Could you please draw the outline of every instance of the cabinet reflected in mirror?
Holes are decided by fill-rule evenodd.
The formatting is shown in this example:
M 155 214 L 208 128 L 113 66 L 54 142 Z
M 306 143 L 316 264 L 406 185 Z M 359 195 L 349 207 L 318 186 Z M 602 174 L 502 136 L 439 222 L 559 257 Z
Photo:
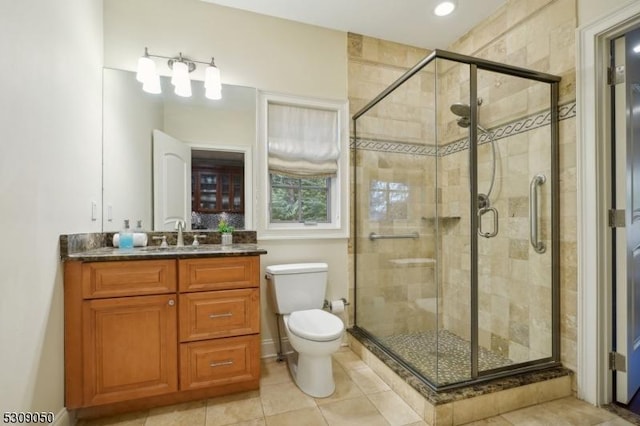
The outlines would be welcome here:
M 245 207 L 244 202 L 244 157 L 243 153 L 193 150 L 192 155 L 191 178 L 192 186 L 191 190 L 192 196 L 192 229 L 207 229 L 216 228 L 221 218 L 225 219 L 227 223 L 237 229 L 245 229 L 244 220 Z
M 252 189 L 252 150 L 256 137 L 256 89 L 246 87 L 223 85 L 221 101 L 205 99 L 202 81 L 192 81 L 192 98 L 182 98 L 174 94 L 168 77 L 161 78 L 162 94 L 156 95 L 143 92 L 133 72 L 104 68 L 103 109 L 103 232 L 119 231 L 125 218 L 131 221 L 143 220 L 144 229 L 169 230 L 168 226 L 154 226 L 154 196 L 153 129 L 160 130 L 183 142 L 191 151 L 191 162 L 187 203 L 192 208 L 190 216 L 186 221 L 195 229 L 215 229 L 221 214 L 225 214 L 232 225 L 238 229 L 250 229 L 254 226 L 251 209 Z M 169 199 L 168 211 L 172 210 Z

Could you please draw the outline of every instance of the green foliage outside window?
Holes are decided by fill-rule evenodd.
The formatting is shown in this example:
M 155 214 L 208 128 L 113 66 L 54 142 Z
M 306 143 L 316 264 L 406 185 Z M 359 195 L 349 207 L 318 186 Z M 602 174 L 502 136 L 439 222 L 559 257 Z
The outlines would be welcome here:
M 270 173 L 271 185 L 271 222 L 296 223 L 314 222 L 321 223 L 330 223 L 330 178 L 321 177 L 315 178 L 297 178 Z

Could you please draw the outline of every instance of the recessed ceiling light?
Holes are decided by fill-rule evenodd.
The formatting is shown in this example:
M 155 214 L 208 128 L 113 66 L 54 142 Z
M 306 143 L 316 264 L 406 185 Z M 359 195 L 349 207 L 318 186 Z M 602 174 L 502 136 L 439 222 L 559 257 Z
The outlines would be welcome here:
M 640 44 L 637 45 L 632 48 L 632 49 L 634 53 L 640 53 Z
M 434 14 L 438 16 L 444 16 L 448 15 L 454 11 L 456 7 L 456 5 L 454 1 L 443 1 L 436 5 L 434 9 Z

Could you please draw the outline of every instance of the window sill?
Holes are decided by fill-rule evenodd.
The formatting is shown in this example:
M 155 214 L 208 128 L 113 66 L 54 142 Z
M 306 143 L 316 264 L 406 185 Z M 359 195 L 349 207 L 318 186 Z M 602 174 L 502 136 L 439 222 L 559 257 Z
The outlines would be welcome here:
M 312 230 L 306 229 L 273 229 L 271 230 L 258 230 L 258 240 L 300 240 L 304 239 L 308 240 L 317 239 L 349 239 L 349 233 L 348 229 L 316 229 Z

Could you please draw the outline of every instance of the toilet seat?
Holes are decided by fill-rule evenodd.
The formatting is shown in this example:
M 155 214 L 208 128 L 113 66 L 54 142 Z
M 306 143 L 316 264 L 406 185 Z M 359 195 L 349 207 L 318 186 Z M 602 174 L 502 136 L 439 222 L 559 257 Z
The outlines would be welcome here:
M 344 323 L 336 316 L 320 309 L 311 309 L 309 310 L 297 311 L 290 314 L 287 322 L 289 330 L 298 337 L 312 341 L 321 342 L 334 340 L 340 337 L 344 330 Z

